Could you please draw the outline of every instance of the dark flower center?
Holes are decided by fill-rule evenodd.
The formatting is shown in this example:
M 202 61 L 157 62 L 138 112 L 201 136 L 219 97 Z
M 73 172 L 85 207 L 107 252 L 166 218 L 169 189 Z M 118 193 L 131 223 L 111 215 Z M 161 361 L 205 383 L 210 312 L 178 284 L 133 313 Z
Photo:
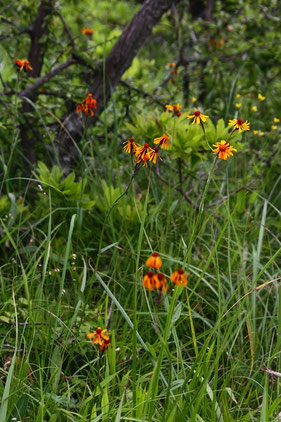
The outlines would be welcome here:
M 237 123 L 239 126 L 243 124 L 244 121 L 242 119 L 238 119 L 237 122 Z
M 197 117 L 201 115 L 199 114 L 201 114 L 199 110 L 196 110 L 194 113 L 194 115 Z
M 156 146 L 156 148 L 154 148 L 154 150 L 157 154 L 159 150 Z
M 96 334 L 100 334 L 102 330 L 100 329 L 102 328 L 98 328 L 96 331 Z
M 149 144 L 145 143 L 144 146 L 144 148 L 147 148 L 145 149 L 149 148 Z
M 129 142 L 134 142 L 134 138 L 129 138 Z
M 178 274 L 184 274 L 184 271 L 181 269 L 179 269 L 178 272 Z
M 154 257 L 158 257 L 160 255 L 156 252 L 153 252 L 152 256 Z
M 159 274 L 158 275 L 158 280 L 161 281 L 165 278 L 163 274 L 161 273 Z
M 154 274 L 153 272 L 148 272 L 147 275 L 149 278 L 153 278 Z

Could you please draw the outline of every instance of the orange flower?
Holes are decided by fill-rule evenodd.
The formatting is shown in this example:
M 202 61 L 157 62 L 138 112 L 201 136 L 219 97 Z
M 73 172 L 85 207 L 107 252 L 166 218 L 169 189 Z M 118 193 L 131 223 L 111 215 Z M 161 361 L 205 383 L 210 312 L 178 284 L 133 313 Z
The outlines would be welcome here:
M 135 143 L 133 138 L 129 138 L 128 141 L 124 141 L 122 144 L 124 145 L 123 150 L 124 148 L 124 151 L 130 154 L 135 153 L 137 146 L 139 146 L 139 145 Z
M 158 269 L 162 266 L 162 261 L 157 252 L 153 252 L 153 254 L 148 258 L 146 262 L 146 266 L 151 268 Z
M 150 154 L 150 158 L 149 161 L 153 162 L 155 165 L 158 159 L 162 160 L 160 156 L 159 155 L 159 150 L 156 146 L 154 149 L 153 148 Z
M 159 144 L 159 147 L 163 149 L 168 149 L 171 145 L 171 143 L 169 141 L 170 138 L 165 134 L 164 133 L 161 137 L 157 138 L 154 139 L 154 144 Z
M 140 146 L 136 148 L 135 154 L 136 158 L 136 162 L 139 163 L 146 157 L 146 161 L 147 159 L 149 162 L 150 156 L 151 146 L 150 148 L 149 144 L 146 143 L 142 146 Z
M 227 142 L 224 140 L 219 141 L 221 142 L 217 142 L 214 144 L 212 145 L 216 148 L 213 150 L 213 154 L 217 155 L 220 159 L 226 160 L 231 156 L 233 156 L 232 152 L 234 151 L 236 152 L 238 151 Z
M 166 65 L 167 67 L 171 67 L 172 68 L 176 66 L 176 63 L 172 62 L 168 62 Z
M 110 343 L 110 339 L 108 338 L 109 339 L 104 339 L 102 342 L 102 343 L 99 348 L 99 351 L 102 352 L 109 347 Z
M 206 121 L 209 116 L 201 114 L 201 112 L 200 111 L 195 109 L 194 114 L 192 115 L 188 115 L 187 118 L 192 119 L 192 118 L 194 119 L 192 123 L 193 125 L 196 121 L 197 124 L 202 124 Z
M 82 34 L 87 35 L 91 35 L 95 32 L 94 31 L 93 29 L 86 28 L 82 28 L 81 30 Z
M 167 281 L 165 277 L 162 273 L 158 273 L 160 274 L 155 274 L 153 278 L 154 284 L 154 288 L 161 291 L 162 294 L 168 290 L 168 285 Z
M 154 287 L 154 276 L 155 274 L 153 272 L 149 271 L 143 278 L 143 286 L 147 288 L 150 292 Z
M 244 129 L 245 131 L 250 130 L 250 124 L 247 120 L 245 121 L 241 119 L 232 119 L 234 120 L 229 120 L 229 125 L 231 125 L 233 126 L 233 130 L 239 130 L 240 134 Z
M 184 286 L 188 285 L 187 284 L 187 279 L 185 275 L 183 270 L 181 269 L 180 269 L 176 271 L 170 276 L 172 282 L 177 285 Z
M 32 68 L 29 64 L 29 61 L 27 60 L 23 60 L 18 59 L 14 60 L 14 61 L 16 65 L 18 70 L 19 70 L 23 69 L 26 73 L 28 70 L 32 70 Z
M 168 112 L 174 112 L 179 118 L 182 115 L 181 110 L 182 106 L 178 104 L 170 105 L 169 104 L 165 105 L 165 106 Z
M 93 109 L 97 109 L 97 102 L 94 98 L 93 100 L 93 96 L 90 92 L 85 99 L 84 98 L 83 102 L 78 104 L 76 108 L 76 112 L 81 114 L 82 110 L 88 116 L 94 116 L 94 114 Z
M 110 340 L 107 334 L 106 335 L 107 329 L 103 329 L 102 331 L 101 327 L 98 327 L 94 333 L 89 333 L 87 334 L 87 338 L 89 339 L 93 338 L 92 343 L 93 345 L 95 342 L 101 346 L 104 340 L 108 341 Z

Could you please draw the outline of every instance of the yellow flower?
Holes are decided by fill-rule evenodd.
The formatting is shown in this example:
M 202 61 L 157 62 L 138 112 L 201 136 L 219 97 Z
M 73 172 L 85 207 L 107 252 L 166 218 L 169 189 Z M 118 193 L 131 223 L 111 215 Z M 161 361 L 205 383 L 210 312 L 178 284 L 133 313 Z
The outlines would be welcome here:
M 154 139 L 154 144 L 159 144 L 159 147 L 163 149 L 168 149 L 171 145 L 171 143 L 169 141 L 170 138 L 165 134 L 164 133 L 161 137 L 155 138 Z
M 260 131 L 259 132 L 259 136 L 264 136 L 264 132 Z
M 256 135 L 258 134 L 258 130 L 253 130 L 253 134 Z
M 256 106 L 253 106 L 252 109 L 253 112 L 257 112 L 257 110 L 258 110 Z
M 101 327 L 98 327 L 94 333 L 89 333 L 87 334 L 87 338 L 89 339 L 93 337 L 92 344 L 96 343 L 95 342 L 101 346 L 103 341 L 104 340 L 109 341 L 109 338 L 106 333 L 107 333 L 107 329 L 103 329 L 102 331 Z
M 264 97 L 261 93 L 258 94 L 258 98 L 260 101 L 264 101 L 266 99 L 265 95 Z
M 198 100 L 197 99 L 196 97 L 192 97 L 191 101 L 192 99 L 192 103 L 194 103 Z
M 168 112 L 173 112 L 173 105 L 171 105 L 167 104 L 166 106 L 165 104 L 165 108 L 166 108 Z
M 103 352 L 103 350 L 108 348 L 110 344 L 110 339 L 108 338 L 109 339 L 104 339 L 102 342 L 102 343 L 99 348 L 99 351 L 102 352 Z
M 82 28 L 81 30 L 82 34 L 87 35 L 91 35 L 95 32 L 94 31 L 93 29 L 86 28 Z
M 149 161 L 153 162 L 155 165 L 158 160 L 158 159 L 162 160 L 160 156 L 159 155 L 159 148 L 155 147 L 150 153 L 150 157 Z
M 242 104 L 241 103 L 237 103 L 235 104 L 236 108 L 240 108 Z
M 139 144 L 135 143 L 133 138 L 129 138 L 128 141 L 124 141 L 122 144 L 124 145 L 123 150 L 124 148 L 124 151 L 130 154 L 135 153 L 136 149 L 136 148 L 140 146 Z
M 229 125 L 233 126 L 233 130 L 237 130 L 238 129 L 240 133 L 244 130 L 250 130 L 250 124 L 247 120 L 245 121 L 242 119 L 232 119 L 234 120 L 229 120 Z
M 221 142 L 217 142 L 214 144 L 212 145 L 216 148 L 213 150 L 213 154 L 217 155 L 220 159 L 226 160 L 231 156 L 233 156 L 232 152 L 234 151 L 236 152 L 238 151 L 227 142 L 224 140 L 219 141 Z
M 149 145 L 149 144 L 146 143 L 142 146 L 140 146 L 136 148 L 135 153 L 136 159 L 135 161 L 139 164 L 146 156 L 146 160 L 146 161 L 149 160 L 150 156 L 151 148 Z M 144 162 L 144 166 L 147 166 L 147 162 L 146 164 Z
M 236 98 L 240 98 L 242 96 L 238 93 L 236 96 Z
M 209 116 L 201 114 L 201 112 L 200 111 L 195 109 L 194 114 L 192 115 L 188 115 L 187 118 L 189 119 L 193 119 L 192 125 L 193 124 L 196 122 L 197 124 L 201 124 L 205 122 Z
M 148 258 L 146 262 L 146 266 L 151 268 L 158 269 L 162 266 L 162 261 L 157 252 L 153 252 L 153 254 Z
M 276 130 L 278 126 L 276 125 L 272 125 L 271 128 L 274 132 Z
M 178 270 L 171 274 L 170 278 L 173 283 L 177 285 L 186 286 L 188 282 L 183 270 L 181 269 Z
M 279 123 L 280 121 L 280 119 L 275 117 L 273 119 L 274 123 Z

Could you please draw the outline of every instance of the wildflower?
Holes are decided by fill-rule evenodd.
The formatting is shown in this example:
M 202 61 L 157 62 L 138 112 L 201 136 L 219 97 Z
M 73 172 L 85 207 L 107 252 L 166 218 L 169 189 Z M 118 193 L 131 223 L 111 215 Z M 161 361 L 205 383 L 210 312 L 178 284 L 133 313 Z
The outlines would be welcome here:
M 147 288 L 151 292 L 154 287 L 154 276 L 155 274 L 153 272 L 149 271 L 143 278 L 143 286 Z
M 172 62 L 168 62 L 166 65 L 167 67 L 171 67 L 172 68 L 176 66 L 176 63 Z
M 271 128 L 274 132 L 276 130 L 278 126 L 276 125 L 272 125 Z
M 261 93 L 258 94 L 258 98 L 260 101 L 264 101 L 266 99 L 265 95 L 264 97 Z
M 153 254 L 148 258 L 146 262 L 146 266 L 151 268 L 158 269 L 162 266 L 162 261 L 157 252 L 153 252 Z
M 148 161 L 150 157 L 151 146 L 150 148 L 149 144 L 146 143 L 142 146 L 138 146 L 135 151 L 136 161 L 136 162 L 140 163 L 147 154 L 148 157 Z
M 94 31 L 93 29 L 86 28 L 82 28 L 81 30 L 82 34 L 87 35 L 93 35 Z
M 195 103 L 197 100 L 197 98 L 196 97 L 192 97 L 191 101 L 193 102 L 191 103 Z
M 165 106 L 168 112 L 174 112 L 179 118 L 182 115 L 181 110 L 182 106 L 178 104 L 175 104 L 173 105 L 168 104 L 166 105 Z
M 241 103 L 237 103 L 235 104 L 236 108 L 240 108 L 242 104 Z
M 237 130 L 238 129 L 240 133 L 244 130 L 250 130 L 250 124 L 247 120 L 245 121 L 241 119 L 232 119 L 234 120 L 229 120 L 229 125 L 231 125 L 233 126 L 233 130 Z
M 171 143 L 169 141 L 170 138 L 165 134 L 164 133 L 161 137 L 155 138 L 154 139 L 154 144 L 159 144 L 159 147 L 163 149 L 168 149 L 171 145 Z
M 201 114 L 201 112 L 200 111 L 195 109 L 194 114 L 192 115 L 188 115 L 187 118 L 192 119 L 193 119 L 192 125 L 193 124 L 196 122 L 197 124 L 201 124 L 205 122 L 209 116 Z
M 94 114 L 93 109 L 97 109 L 97 102 L 93 97 L 91 93 L 89 93 L 86 98 L 81 102 L 83 103 L 79 103 L 76 108 L 76 112 L 79 113 L 83 112 L 88 116 L 94 116 Z
M 159 158 L 159 150 L 156 146 L 154 149 L 153 148 L 150 154 L 150 157 L 149 161 L 153 162 L 155 165 L 158 159 L 162 160 L 160 156 Z
M 258 130 L 253 130 L 254 135 L 257 135 L 259 133 Z
M 275 117 L 273 119 L 274 123 L 279 123 L 280 121 L 280 119 Z
M 137 146 L 139 146 L 139 145 L 135 143 L 133 138 L 129 138 L 128 141 L 125 141 L 121 144 L 125 146 L 123 147 L 124 151 L 130 154 L 135 153 Z
M 107 334 L 106 335 L 107 329 L 103 329 L 102 331 L 101 327 L 98 327 L 95 332 L 86 334 L 88 339 L 89 339 L 93 338 L 92 343 L 93 345 L 95 342 L 101 346 L 104 340 L 109 341 L 109 338 Z
M 242 96 L 238 93 L 237 95 L 236 95 L 237 100 L 238 99 Z
M 99 351 L 102 352 L 109 347 L 110 343 L 110 339 L 108 338 L 109 339 L 104 339 L 102 342 L 102 343 L 99 348 Z
M 143 167 L 148 167 L 148 163 L 150 160 L 150 155 L 148 152 L 142 159 L 137 161 L 139 165 L 140 164 Z
M 252 109 L 253 112 L 257 112 L 257 110 L 258 110 L 256 106 L 253 106 Z
M 14 60 L 14 61 L 17 67 L 17 70 L 21 70 L 22 69 L 26 72 L 33 69 L 32 68 L 30 65 L 28 60 L 23 60 L 18 59 Z
M 216 148 L 213 150 L 213 154 L 217 155 L 220 159 L 226 160 L 231 156 L 233 156 L 232 152 L 234 151 L 236 152 L 238 151 L 229 144 L 229 143 L 224 140 L 219 141 L 221 142 L 217 142 L 214 144 L 212 145 Z
M 162 273 L 158 273 L 160 274 L 155 274 L 153 278 L 154 286 L 154 288 L 161 291 L 162 294 L 168 290 L 168 285 L 167 281 L 165 277 Z
M 264 132 L 260 131 L 259 132 L 259 136 L 264 136 Z
M 180 269 L 176 271 L 170 276 L 171 281 L 175 284 L 177 285 L 186 286 L 188 282 L 183 270 L 181 269 Z

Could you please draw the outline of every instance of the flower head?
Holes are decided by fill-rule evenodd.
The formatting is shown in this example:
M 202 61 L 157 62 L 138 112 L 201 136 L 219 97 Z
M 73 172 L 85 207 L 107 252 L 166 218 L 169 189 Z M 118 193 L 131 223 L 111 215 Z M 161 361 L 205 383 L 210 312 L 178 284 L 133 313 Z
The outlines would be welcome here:
M 173 283 L 177 285 L 186 286 L 188 282 L 185 274 L 183 270 L 182 269 L 178 269 L 178 270 L 171 274 L 170 278 Z
M 174 62 L 168 62 L 166 65 L 167 67 L 171 67 L 172 68 L 176 66 L 176 63 Z
M 257 106 L 252 106 L 252 110 L 253 112 L 257 112 L 258 108 L 257 110 Z
M 261 93 L 258 94 L 258 98 L 260 101 L 264 101 L 266 99 L 265 95 L 264 97 Z
M 168 289 L 168 285 L 167 281 L 165 277 L 162 273 L 158 273 L 160 274 L 155 274 L 153 278 L 154 284 L 154 288 L 158 290 L 162 293 L 166 292 Z
M 189 119 L 193 119 L 192 125 L 193 124 L 196 122 L 197 124 L 201 124 L 205 122 L 209 116 L 201 114 L 201 112 L 200 111 L 195 109 L 194 114 L 192 115 L 188 115 L 187 118 Z
M 240 103 L 236 103 L 235 106 L 236 108 L 240 108 L 242 104 Z
M 110 339 L 108 338 L 109 339 L 105 339 L 103 340 L 101 346 L 100 344 L 99 350 L 101 353 L 106 349 L 109 347 L 110 343 Z
M 94 31 L 93 29 L 86 28 L 82 28 L 81 30 L 82 34 L 87 35 L 93 35 Z
M 232 119 L 234 120 L 229 120 L 229 125 L 233 126 L 233 130 L 239 130 L 240 134 L 244 129 L 245 131 L 250 130 L 250 124 L 247 120 L 245 121 L 241 119 Z
M 138 146 L 135 151 L 136 162 L 139 163 L 145 158 L 148 162 L 150 158 L 150 153 L 152 149 L 151 148 L 149 144 L 146 143 L 142 146 Z M 146 165 L 145 163 L 144 165 Z
M 217 155 L 220 159 L 226 160 L 231 156 L 233 156 L 233 153 L 231 152 L 236 151 L 234 152 L 238 151 L 227 142 L 224 140 L 219 141 L 221 142 L 217 142 L 214 144 L 212 145 L 216 148 L 213 150 L 213 154 Z
M 130 154 L 135 153 L 136 149 L 139 145 L 136 143 L 135 143 L 133 138 L 129 138 L 128 140 L 123 142 L 124 148 L 123 146 L 124 151 Z
M 162 261 L 158 253 L 157 252 L 153 252 L 153 254 L 148 258 L 146 262 L 146 266 L 151 268 L 158 269 L 162 266 Z
M 192 103 L 194 103 L 198 100 L 197 99 L 196 97 L 192 97 L 191 99 Z
M 241 96 L 239 93 L 237 93 L 236 97 L 238 100 Z
M 278 126 L 276 125 L 272 125 L 271 128 L 274 132 L 276 130 Z
M 253 134 L 256 135 L 260 132 L 257 130 L 253 130 Z
M 274 124 L 275 123 L 279 123 L 280 121 L 280 119 L 275 117 L 273 119 Z
M 154 139 L 154 144 L 158 145 L 159 143 L 159 147 L 162 149 L 168 149 L 171 145 L 171 143 L 169 141 L 170 138 L 165 134 L 164 133 L 161 137 L 155 138 Z
M 93 109 L 97 109 L 97 101 L 94 99 L 92 94 L 90 93 L 89 93 L 86 98 L 81 102 L 83 103 L 79 103 L 76 108 L 76 112 L 79 113 L 83 112 L 88 116 L 94 116 L 94 114 Z
M 162 160 L 160 156 L 159 155 L 159 148 L 155 147 L 154 150 L 153 148 L 150 154 L 150 161 L 154 163 L 155 165 L 158 160 L 158 159 Z
M 153 272 L 149 271 L 143 278 L 143 283 L 144 287 L 146 287 L 150 292 L 154 287 L 154 276 L 155 274 Z
M 18 59 L 14 60 L 14 61 L 17 67 L 17 70 L 20 70 L 23 69 L 25 73 L 26 72 L 33 69 L 32 68 L 30 65 L 28 60 L 22 60 Z
M 92 343 L 92 344 L 96 343 L 100 345 L 101 346 L 104 340 L 108 341 L 110 340 L 107 334 L 107 329 L 103 329 L 102 331 L 101 327 L 98 327 L 95 332 L 86 334 L 88 339 L 89 339 L 93 338 Z
M 173 113 L 179 117 L 182 115 L 181 110 L 182 106 L 178 104 L 174 104 L 172 105 L 169 104 L 165 105 L 165 106 L 168 112 L 175 112 Z

